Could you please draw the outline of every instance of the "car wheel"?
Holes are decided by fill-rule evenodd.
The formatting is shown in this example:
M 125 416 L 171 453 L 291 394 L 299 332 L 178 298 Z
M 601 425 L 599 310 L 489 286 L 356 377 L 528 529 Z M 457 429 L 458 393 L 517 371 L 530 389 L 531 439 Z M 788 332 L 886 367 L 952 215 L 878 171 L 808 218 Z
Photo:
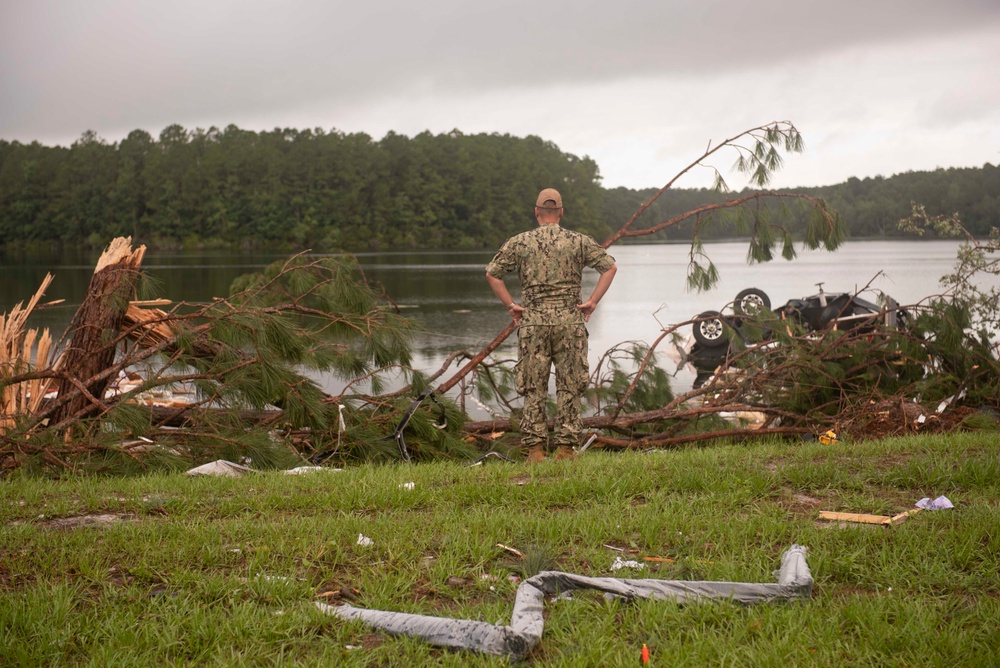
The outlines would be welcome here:
M 696 341 L 706 347 L 714 347 L 724 345 L 728 342 L 728 334 L 721 314 L 717 311 L 707 311 L 697 315 L 697 321 L 693 326 L 693 334 Z
M 735 298 L 733 307 L 736 314 L 741 315 L 751 315 L 769 309 L 771 305 L 770 299 L 766 293 L 756 288 L 748 288 L 738 293 Z

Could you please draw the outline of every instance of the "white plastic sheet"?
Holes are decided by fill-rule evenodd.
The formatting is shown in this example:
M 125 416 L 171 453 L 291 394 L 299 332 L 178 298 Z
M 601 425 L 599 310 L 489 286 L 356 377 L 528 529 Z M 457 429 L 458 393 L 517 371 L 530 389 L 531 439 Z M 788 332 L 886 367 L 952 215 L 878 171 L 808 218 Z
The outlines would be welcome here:
M 524 657 L 541 639 L 544 625 L 543 610 L 545 597 L 579 589 L 593 589 L 628 600 L 640 598 L 683 602 L 710 599 L 728 599 L 748 604 L 786 599 L 808 598 L 811 594 L 813 579 L 805 558 L 806 547 L 793 544 L 783 555 L 777 583 L 762 584 L 706 581 L 678 581 L 647 579 L 596 578 L 555 571 L 545 571 L 524 581 L 518 588 L 510 626 L 494 625 L 485 622 L 357 608 L 348 604 L 333 607 L 317 601 L 319 610 L 346 620 L 360 620 L 373 627 L 390 633 L 422 638 L 433 645 L 519 659 Z
M 225 460 L 220 459 L 191 469 L 185 473 L 189 476 L 196 476 L 201 475 L 231 477 L 239 477 L 248 473 L 253 473 L 256 471 L 248 467 Z
M 928 497 L 923 498 L 916 502 L 914 506 L 927 510 L 941 510 L 955 508 L 952 503 L 947 497 L 942 495 L 932 500 Z

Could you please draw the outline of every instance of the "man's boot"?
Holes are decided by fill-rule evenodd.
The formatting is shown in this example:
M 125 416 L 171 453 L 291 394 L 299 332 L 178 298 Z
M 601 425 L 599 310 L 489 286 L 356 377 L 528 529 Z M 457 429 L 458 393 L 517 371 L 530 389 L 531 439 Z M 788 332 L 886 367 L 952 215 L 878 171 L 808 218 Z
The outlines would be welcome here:
M 577 455 L 571 446 L 564 445 L 558 447 L 557 451 L 554 458 L 556 461 L 565 460 L 571 461 L 577 459 Z
M 545 457 L 545 450 L 544 445 L 539 444 L 529 447 L 526 462 L 529 465 L 538 463 L 544 461 Z

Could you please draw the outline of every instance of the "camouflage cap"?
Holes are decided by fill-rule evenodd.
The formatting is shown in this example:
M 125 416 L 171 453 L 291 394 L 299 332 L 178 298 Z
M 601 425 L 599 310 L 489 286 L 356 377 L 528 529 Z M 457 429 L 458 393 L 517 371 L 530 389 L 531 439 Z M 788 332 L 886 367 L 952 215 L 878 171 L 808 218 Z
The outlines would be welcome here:
M 559 209 L 563 207 L 561 195 L 558 191 L 552 188 L 546 188 L 541 191 L 538 196 L 536 202 L 536 207 L 550 209 Z M 546 202 L 551 200 L 555 202 L 555 206 L 550 205 L 546 206 Z

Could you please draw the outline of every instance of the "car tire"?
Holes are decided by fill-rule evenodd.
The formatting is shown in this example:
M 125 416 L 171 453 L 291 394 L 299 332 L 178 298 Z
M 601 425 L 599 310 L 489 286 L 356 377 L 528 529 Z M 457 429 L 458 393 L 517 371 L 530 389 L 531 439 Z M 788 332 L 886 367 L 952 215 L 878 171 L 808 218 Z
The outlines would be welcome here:
M 761 290 L 756 288 L 749 288 L 743 290 L 736 295 L 733 307 L 736 314 L 741 316 L 748 315 L 752 315 L 761 311 L 770 309 L 771 303 L 767 294 Z
M 712 348 L 728 344 L 729 334 L 727 330 L 727 324 L 724 320 L 722 315 L 717 311 L 707 311 L 700 314 L 696 317 L 696 321 L 693 325 L 693 334 L 696 341 L 706 347 Z

